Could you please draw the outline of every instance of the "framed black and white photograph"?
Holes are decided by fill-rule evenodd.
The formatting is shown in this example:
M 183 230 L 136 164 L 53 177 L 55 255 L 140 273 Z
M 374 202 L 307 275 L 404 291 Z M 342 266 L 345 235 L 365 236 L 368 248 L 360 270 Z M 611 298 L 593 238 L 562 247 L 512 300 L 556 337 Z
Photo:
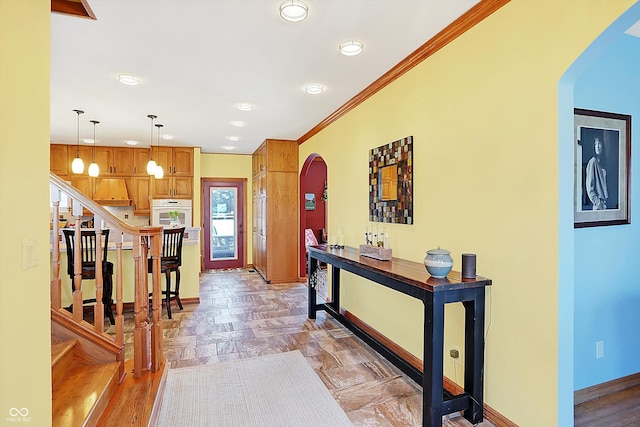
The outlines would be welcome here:
M 629 198 L 631 139 L 631 116 L 622 114 L 581 109 L 574 109 L 574 173 L 575 179 L 574 202 L 574 228 L 626 224 L 630 224 L 630 202 Z

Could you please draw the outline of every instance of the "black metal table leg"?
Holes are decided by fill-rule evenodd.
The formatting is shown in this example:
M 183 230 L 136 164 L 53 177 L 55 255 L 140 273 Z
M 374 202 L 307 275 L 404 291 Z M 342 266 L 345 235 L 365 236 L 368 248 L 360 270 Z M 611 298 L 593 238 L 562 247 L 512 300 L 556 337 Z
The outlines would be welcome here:
M 465 308 L 465 373 L 464 384 L 465 392 L 469 394 L 472 398 L 471 407 L 464 411 L 464 417 L 472 423 L 475 424 L 483 420 L 483 408 L 480 402 L 483 402 L 483 377 L 484 355 L 484 326 L 485 304 L 485 292 L 483 288 L 478 288 L 474 293 L 474 300 L 462 301 Z
M 443 393 L 443 365 L 444 331 L 444 299 L 440 292 L 427 294 L 424 302 L 423 361 L 423 427 L 433 427 L 442 425 Z
M 307 274 L 308 296 L 308 319 L 316 319 L 316 285 L 312 279 L 318 267 L 317 266 L 318 262 L 311 256 L 311 253 L 307 253 L 308 261 L 307 260 L 308 268 Z
M 339 312 L 340 310 L 340 268 L 336 267 L 332 265 L 332 281 L 331 304 L 334 309 Z

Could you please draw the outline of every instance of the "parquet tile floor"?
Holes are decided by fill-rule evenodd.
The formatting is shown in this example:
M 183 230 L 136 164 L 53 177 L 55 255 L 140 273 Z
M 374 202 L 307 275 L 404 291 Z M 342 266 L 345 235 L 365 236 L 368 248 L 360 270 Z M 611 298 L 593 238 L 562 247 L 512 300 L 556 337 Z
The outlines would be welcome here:
M 254 270 L 204 271 L 200 278 L 200 304 L 184 304 L 184 310 L 172 309 L 173 319 L 169 320 L 163 310 L 165 355 L 172 368 L 215 363 L 224 361 L 295 350 L 300 350 L 349 417 L 354 426 L 408 427 L 421 425 L 422 407 L 420 387 L 414 382 L 336 321 L 323 312 L 319 312 L 316 321 L 307 320 L 307 286 L 303 283 L 267 284 Z M 443 426 L 451 427 L 472 426 L 468 421 L 457 413 L 444 417 Z M 127 332 L 126 359 L 132 357 L 132 336 Z M 132 330 L 131 313 L 126 313 L 125 330 Z M 481 427 L 494 427 L 490 422 L 484 421 L 477 425 Z

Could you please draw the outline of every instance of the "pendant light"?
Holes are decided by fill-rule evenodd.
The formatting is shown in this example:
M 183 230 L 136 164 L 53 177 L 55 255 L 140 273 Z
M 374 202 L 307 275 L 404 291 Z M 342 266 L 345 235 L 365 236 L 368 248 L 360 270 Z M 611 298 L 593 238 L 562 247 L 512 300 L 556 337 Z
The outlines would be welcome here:
M 148 163 L 147 164 L 147 173 L 150 175 L 154 175 L 157 165 L 155 161 L 153 159 L 153 125 L 154 127 L 153 121 L 158 117 L 155 115 L 150 114 L 150 115 L 146 116 L 151 119 L 151 124 L 150 147 L 150 159 Z
M 84 111 L 80 110 L 73 110 L 77 115 L 77 141 L 76 156 L 72 162 L 71 166 L 73 174 L 82 174 L 84 171 L 84 164 L 83 160 L 79 156 L 79 120 L 80 114 L 84 114 Z
M 88 168 L 88 172 L 89 176 L 94 177 L 98 177 L 99 175 L 99 166 L 95 161 L 95 156 L 96 134 L 96 125 L 100 123 L 101 122 L 94 120 L 89 121 L 93 124 L 93 138 L 92 157 L 92 161 Z
M 165 176 L 164 175 L 163 167 L 158 163 L 156 167 L 154 175 L 156 179 L 161 179 Z M 158 129 L 158 140 L 157 138 L 158 144 L 158 155 L 159 157 L 160 139 L 160 130 L 163 126 L 163 124 L 157 124 L 155 125 Z

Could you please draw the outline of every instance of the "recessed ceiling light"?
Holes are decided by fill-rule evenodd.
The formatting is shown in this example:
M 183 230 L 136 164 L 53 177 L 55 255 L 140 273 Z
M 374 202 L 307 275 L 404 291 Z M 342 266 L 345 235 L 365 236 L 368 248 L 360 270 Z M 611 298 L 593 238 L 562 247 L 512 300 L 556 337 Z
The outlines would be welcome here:
M 242 102 L 241 103 L 237 103 L 235 106 L 238 110 L 245 111 L 250 111 L 254 109 L 255 107 L 255 105 L 250 103 Z
M 227 140 L 235 142 L 235 141 L 239 141 L 240 137 L 238 136 L 227 136 L 226 138 Z
M 281 4 L 279 9 L 281 17 L 285 20 L 291 22 L 299 22 L 305 19 L 308 15 L 308 5 L 302 1 L 296 0 L 287 0 L 282 3 Z
M 129 140 L 125 141 L 127 145 L 129 145 L 134 146 L 139 144 L 139 142 L 134 140 Z
M 87 144 L 94 144 L 95 141 L 92 139 L 83 139 L 83 142 Z
M 305 86 L 304 90 L 309 94 L 318 94 L 323 93 L 325 89 L 323 85 L 317 84 L 310 84 L 306 86 Z
M 164 135 L 162 135 L 162 139 L 169 140 L 173 140 L 174 138 L 174 136 L 166 134 Z
M 230 122 L 231 125 L 237 127 L 241 127 L 245 126 L 246 123 L 243 121 L 238 120 L 234 120 Z
M 231 151 L 235 149 L 235 147 L 233 146 L 222 146 L 221 148 L 225 149 L 223 150 Z
M 119 74 L 118 77 L 119 81 L 124 84 L 134 86 L 139 84 L 140 80 L 139 78 L 129 74 Z
M 353 40 L 349 40 L 340 44 L 339 48 L 341 53 L 346 56 L 354 56 L 360 54 L 363 50 L 363 43 L 359 41 Z

